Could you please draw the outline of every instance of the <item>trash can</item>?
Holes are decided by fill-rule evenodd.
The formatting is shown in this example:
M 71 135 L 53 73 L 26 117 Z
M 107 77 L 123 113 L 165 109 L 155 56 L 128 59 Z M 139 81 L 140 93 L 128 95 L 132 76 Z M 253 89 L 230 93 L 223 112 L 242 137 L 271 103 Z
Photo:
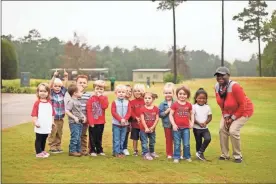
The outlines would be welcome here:
M 21 72 L 21 79 L 20 86 L 23 87 L 29 87 L 30 85 L 30 72 Z

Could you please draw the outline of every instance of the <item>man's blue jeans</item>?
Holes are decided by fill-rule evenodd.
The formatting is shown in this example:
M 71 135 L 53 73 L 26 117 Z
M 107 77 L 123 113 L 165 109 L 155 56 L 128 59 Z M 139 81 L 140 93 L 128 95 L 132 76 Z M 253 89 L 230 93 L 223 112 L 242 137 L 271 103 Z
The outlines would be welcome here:
M 123 152 L 125 137 L 126 137 L 127 127 L 124 126 L 122 127 L 114 125 L 112 125 L 113 139 L 113 154 L 122 154 Z
M 140 132 L 140 136 L 142 149 L 142 154 L 144 155 L 149 152 L 152 153 L 154 152 L 154 148 L 155 144 L 156 133 L 155 132 L 151 133 L 145 133 L 145 132 L 141 130 Z M 149 140 L 149 148 L 148 145 L 148 138 Z
M 180 154 L 181 143 L 181 139 L 182 141 L 184 146 L 183 147 L 184 158 L 187 159 L 189 159 L 191 157 L 190 150 L 190 129 L 188 128 L 182 128 L 184 129 L 180 129 L 177 131 L 173 131 L 174 145 L 174 159 L 180 159 L 181 153 Z
M 71 137 L 69 147 L 69 152 L 76 152 L 80 153 L 81 151 L 81 139 L 82 129 L 83 125 L 82 124 L 74 123 L 70 123 L 69 126 L 71 134 Z

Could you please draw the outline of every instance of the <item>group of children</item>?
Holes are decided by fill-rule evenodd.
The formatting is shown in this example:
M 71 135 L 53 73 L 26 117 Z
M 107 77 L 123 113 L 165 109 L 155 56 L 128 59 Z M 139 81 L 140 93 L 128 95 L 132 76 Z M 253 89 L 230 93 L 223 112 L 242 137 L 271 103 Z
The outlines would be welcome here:
M 130 154 L 128 150 L 128 143 L 129 135 L 133 142 L 133 155 L 138 156 L 138 141 L 140 140 L 142 149 L 141 154 L 145 160 L 150 160 L 159 157 L 155 151 L 156 134 L 155 130 L 160 117 L 164 128 L 166 143 L 166 154 L 168 159 L 174 159 L 174 163 L 178 163 L 180 159 L 184 159 L 191 163 L 190 144 L 190 129 L 193 128 L 196 144 L 196 155 L 198 159 L 205 160 L 204 153 L 211 140 L 210 133 L 207 126 L 212 119 L 211 109 L 207 104 L 207 100 L 208 96 L 205 90 L 201 88 L 195 93 L 194 101 L 194 105 L 188 102 L 190 95 L 190 89 L 186 86 L 182 86 L 174 90 L 174 83 L 166 83 L 163 90 L 164 100 L 158 107 L 154 105 L 154 100 L 158 98 L 156 94 L 151 92 L 146 92 L 144 84 L 135 84 L 133 88 L 129 85 L 118 84 L 115 88 L 116 99 L 111 103 L 112 125 L 112 138 L 113 156 L 120 158 Z M 35 127 L 36 138 L 35 143 L 36 157 L 41 158 L 45 158 L 51 155 L 45 151 L 46 139 L 50 135 L 48 140 L 51 153 L 58 153 L 62 152 L 61 145 L 63 126 L 63 119 L 66 113 L 68 117 L 70 132 L 69 156 L 74 156 L 78 157 L 88 155 L 92 156 L 105 155 L 102 144 L 104 128 L 106 121 L 105 116 L 105 112 L 109 104 L 108 99 L 104 94 L 105 82 L 101 80 L 94 81 L 94 94 L 90 94 L 85 91 L 88 85 L 88 78 L 84 75 L 79 75 L 76 80 L 76 84 L 71 84 L 67 89 L 68 74 L 64 70 L 64 86 L 60 79 L 55 77 L 59 74 L 55 72 L 50 84 L 42 83 L 37 87 L 37 95 L 38 99 L 34 104 L 32 111 L 33 123 Z M 65 105 L 64 98 L 67 90 L 71 98 Z M 181 155 L 181 141 L 183 145 L 183 155 Z M 89 133 L 88 145 L 87 142 L 87 130 Z

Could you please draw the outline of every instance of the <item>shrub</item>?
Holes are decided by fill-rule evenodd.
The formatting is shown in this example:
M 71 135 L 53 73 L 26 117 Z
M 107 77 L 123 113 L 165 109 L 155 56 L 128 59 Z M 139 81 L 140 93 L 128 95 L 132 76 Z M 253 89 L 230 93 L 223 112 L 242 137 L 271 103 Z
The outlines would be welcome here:
M 163 79 L 165 83 L 166 82 L 174 82 L 174 74 L 170 73 L 166 74 L 165 74 Z M 176 82 L 177 84 L 181 82 L 182 80 L 183 82 L 183 76 L 181 75 L 177 75 L 177 81 Z

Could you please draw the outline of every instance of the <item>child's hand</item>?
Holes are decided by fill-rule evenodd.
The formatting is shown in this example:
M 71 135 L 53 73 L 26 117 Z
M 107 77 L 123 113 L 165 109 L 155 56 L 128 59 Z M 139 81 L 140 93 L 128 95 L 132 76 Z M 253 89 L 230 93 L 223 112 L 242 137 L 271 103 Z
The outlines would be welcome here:
M 137 122 L 140 123 L 140 118 L 136 117 Z
M 40 127 L 39 123 L 35 123 L 35 125 L 37 128 L 41 128 Z
M 57 125 L 53 122 L 52 121 L 52 126 L 56 126 Z
M 204 123 L 200 124 L 202 128 L 206 128 L 207 123 L 205 121 Z
M 54 76 L 57 77 L 59 73 L 58 73 L 57 69 L 54 73 Z
M 168 108 L 165 112 L 165 114 L 168 114 L 170 112 L 171 108 Z
M 151 133 L 155 131 L 155 127 L 150 127 L 149 129 Z
M 126 120 L 125 119 L 121 119 L 121 124 L 125 124 L 126 122 Z
M 68 74 L 64 68 L 64 77 L 68 77 Z
M 146 133 L 150 133 L 152 131 L 148 128 L 146 128 L 145 131 Z
M 173 129 L 174 131 L 178 131 L 178 126 L 177 125 L 173 125 Z
M 88 125 L 93 128 L 94 127 L 94 123 L 93 125 Z
M 79 122 L 79 118 L 78 117 L 74 117 L 74 120 L 77 124 Z
M 84 115 L 83 120 L 84 125 L 87 121 L 87 119 Z

